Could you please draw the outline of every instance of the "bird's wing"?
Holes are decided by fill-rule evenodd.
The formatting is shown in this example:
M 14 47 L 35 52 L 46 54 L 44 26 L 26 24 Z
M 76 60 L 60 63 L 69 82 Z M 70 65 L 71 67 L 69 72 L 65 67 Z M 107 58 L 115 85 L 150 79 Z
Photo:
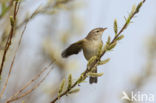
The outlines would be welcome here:
M 72 44 L 66 49 L 62 52 L 62 57 L 66 58 L 67 57 L 74 54 L 77 54 L 81 51 L 82 47 L 83 40 L 81 40 Z

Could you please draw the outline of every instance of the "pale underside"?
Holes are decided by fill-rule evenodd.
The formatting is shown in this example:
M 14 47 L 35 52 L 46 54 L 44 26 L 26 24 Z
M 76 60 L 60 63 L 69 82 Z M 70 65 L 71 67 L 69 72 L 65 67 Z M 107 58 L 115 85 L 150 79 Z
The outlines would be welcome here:
M 91 40 L 87 40 L 86 38 L 84 43 L 83 41 L 82 47 L 84 56 L 85 56 L 86 60 L 89 60 L 91 57 L 96 56 L 99 50 L 99 47 L 103 44 L 102 40 L 97 40 L 99 41 L 95 40 L 97 41 Z

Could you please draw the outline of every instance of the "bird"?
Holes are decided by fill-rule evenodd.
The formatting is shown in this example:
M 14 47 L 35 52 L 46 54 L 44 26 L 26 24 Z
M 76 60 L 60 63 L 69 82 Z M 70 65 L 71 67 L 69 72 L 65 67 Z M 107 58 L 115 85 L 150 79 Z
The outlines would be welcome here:
M 100 46 L 103 45 L 102 36 L 103 32 L 108 28 L 104 28 L 100 27 L 98 28 L 92 29 L 85 38 L 78 41 L 70 45 L 63 51 L 61 55 L 62 55 L 63 58 L 66 58 L 74 54 L 78 54 L 82 49 L 83 51 L 83 53 L 86 60 L 89 61 L 93 56 L 97 56 Z M 89 81 L 90 84 L 97 83 L 98 81 L 97 77 L 91 77 L 90 76 Z M 93 73 L 97 73 L 97 67 L 91 72 Z

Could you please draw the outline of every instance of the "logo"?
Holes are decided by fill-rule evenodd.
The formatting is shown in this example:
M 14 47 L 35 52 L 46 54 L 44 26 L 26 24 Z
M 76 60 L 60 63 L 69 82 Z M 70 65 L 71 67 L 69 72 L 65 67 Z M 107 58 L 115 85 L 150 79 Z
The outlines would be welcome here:
M 124 91 L 123 90 L 121 100 L 133 101 L 134 103 L 134 101 L 137 102 L 143 102 L 154 103 L 155 99 L 155 95 L 151 93 L 143 93 L 139 91 L 135 92 L 133 91 L 129 93 L 129 95 Z

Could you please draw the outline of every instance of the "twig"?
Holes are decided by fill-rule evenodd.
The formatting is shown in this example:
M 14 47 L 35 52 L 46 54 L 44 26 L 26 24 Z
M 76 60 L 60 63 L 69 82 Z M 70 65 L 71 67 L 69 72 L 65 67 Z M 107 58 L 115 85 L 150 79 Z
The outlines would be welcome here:
M 15 2 L 14 10 L 14 14 L 12 19 L 14 20 L 10 22 L 13 22 L 11 24 L 11 28 L 9 36 L 6 43 L 4 53 L 2 59 L 2 61 L 0 67 L 0 76 L 1 76 L 3 69 L 4 64 L 6 57 L 6 55 L 12 42 L 12 38 L 15 30 L 15 28 L 14 28 L 16 24 L 16 17 L 18 12 L 17 11 L 18 1 Z
M 22 32 L 18 45 L 17 49 L 16 50 L 12 61 L 11 64 L 9 71 L 8 76 L 4 84 L 4 86 L 0 94 L 0 99 L 2 97 L 4 93 L 8 83 L 9 78 L 11 74 L 11 73 L 14 63 L 16 56 L 16 54 L 20 46 L 21 41 L 24 33 L 26 29 L 26 26 L 25 26 L 23 31 Z M 18 12 L 20 5 L 20 3 L 17 3 L 15 9 L 14 16 L 14 20 L 16 20 L 16 16 Z M 16 8 L 17 8 L 17 9 L 16 10 Z
M 40 14 L 48 14 L 45 12 L 48 12 L 48 10 L 52 10 L 50 11 L 52 15 L 52 12 L 54 15 L 55 11 L 55 7 L 56 9 L 57 5 L 62 4 L 68 3 L 66 2 L 57 2 L 53 5 L 49 5 L 48 3 L 48 5 L 44 7 L 39 10 L 38 9 L 32 14 L 28 17 L 23 20 L 22 22 L 17 25 L 16 25 L 15 29 L 17 30 L 22 27 L 25 23 L 31 20 Z M 7 37 L 5 36 L 6 34 L 5 35 L 6 31 L 2 33 L 2 36 Z M 1 42 L 0 40 L 0 45 L 2 45 L 2 40 Z M 5 42 L 5 40 L 3 40 L 4 44 Z M 69 0 L 64 0 L 67 1 L 71 1 Z
M 16 59 L 16 55 L 21 43 L 22 39 L 23 36 L 27 26 L 27 24 L 26 24 L 22 32 L 20 39 L 18 43 L 18 46 L 16 50 L 12 61 L 11 64 L 9 71 L 8 76 L 6 80 L 3 88 L 0 94 L 0 99 L 4 93 L 8 83 L 9 78 L 11 74 L 14 63 L 15 59 Z
M 69 90 L 71 90 L 80 83 L 79 82 L 80 79 L 84 80 L 88 77 L 87 74 L 87 73 L 91 71 L 92 69 L 93 68 L 97 66 L 99 61 L 100 61 L 101 57 L 105 55 L 104 54 L 108 51 L 105 49 L 104 50 L 98 58 L 94 60 L 94 62 L 89 66 L 87 66 L 86 70 L 82 73 L 79 79 L 69 88 L 68 88 L 62 93 L 53 100 L 52 99 L 51 103 L 54 103 L 63 96 L 69 94 L 67 93 L 71 91 Z M 126 20 L 126 22 L 119 32 L 117 34 L 110 43 L 109 45 L 110 45 L 117 41 L 116 39 L 120 36 L 120 35 L 127 27 L 130 22 L 127 22 Z M 134 12 L 130 15 L 129 16 L 129 21 L 131 21 L 131 19 L 139 12 L 141 5 L 146 1 L 144 0 L 141 2 L 140 2 Z
M 54 63 L 55 62 L 51 63 L 37 74 L 34 78 L 33 76 L 33 79 L 29 81 L 18 91 L 12 96 L 7 100 L 9 101 L 16 97 L 28 87 L 35 81 L 38 79 L 39 79 L 39 78 L 41 75 L 42 74 Z
M 37 87 L 39 87 L 42 82 L 44 81 L 51 71 L 53 68 L 52 66 L 52 69 L 50 69 L 46 75 L 42 78 L 42 80 L 31 89 L 25 92 L 19 96 L 17 96 L 8 100 L 6 103 L 10 103 L 19 99 L 20 99 L 25 96 L 29 94 L 34 91 Z M 49 64 L 48 68 L 50 66 Z M 33 82 L 32 80 L 31 84 Z M 20 90 L 19 94 L 21 92 Z M 42 73 L 43 73 L 43 72 L 42 71 Z

